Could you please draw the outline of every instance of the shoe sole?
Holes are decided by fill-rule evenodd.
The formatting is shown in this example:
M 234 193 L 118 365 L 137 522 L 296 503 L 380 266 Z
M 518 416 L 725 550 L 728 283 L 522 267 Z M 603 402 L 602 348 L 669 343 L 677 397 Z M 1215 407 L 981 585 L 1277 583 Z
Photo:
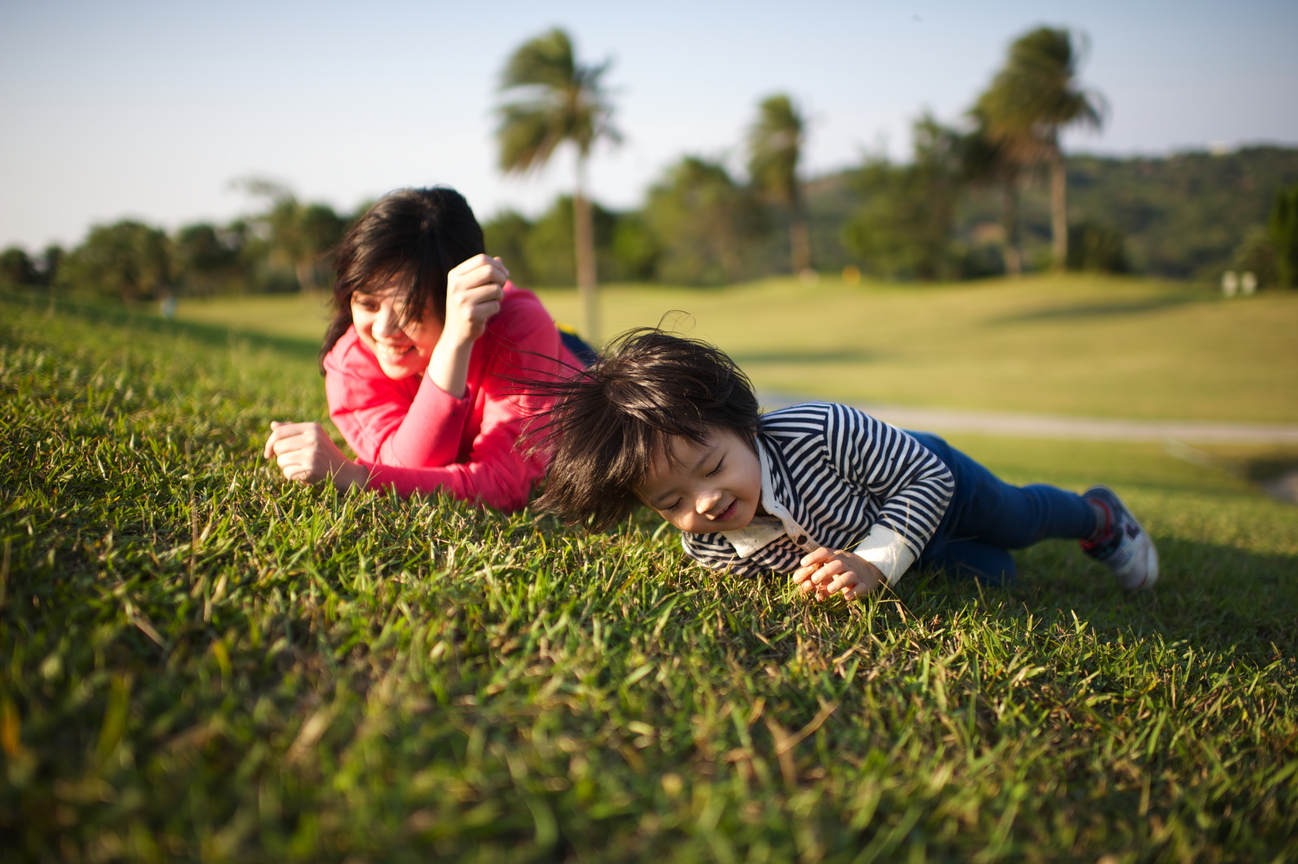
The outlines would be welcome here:
M 1146 557 L 1146 573 L 1145 578 L 1139 585 L 1125 589 L 1131 591 L 1136 591 L 1149 589 L 1157 582 L 1159 575 L 1159 557 L 1156 547 L 1146 531 L 1148 541 L 1148 551 Z M 1141 530 L 1145 531 L 1142 525 Z

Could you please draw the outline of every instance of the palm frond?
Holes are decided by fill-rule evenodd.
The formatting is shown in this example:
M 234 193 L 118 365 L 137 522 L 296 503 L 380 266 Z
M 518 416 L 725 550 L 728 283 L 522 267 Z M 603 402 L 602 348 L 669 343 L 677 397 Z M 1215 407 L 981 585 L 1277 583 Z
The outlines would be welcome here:
M 1073 50 L 1072 35 L 1068 30 L 1043 27 L 1027 33 L 1012 44 L 1006 64 L 977 103 L 974 114 L 982 120 L 988 137 L 1005 146 L 1011 156 L 1026 164 L 1040 161 L 1056 149 L 1058 132 L 1061 127 L 1078 124 L 1098 128 L 1103 124 L 1108 106 L 1097 92 L 1080 88 L 1075 81 L 1080 53 Z
M 501 91 L 516 87 L 534 87 L 562 89 L 571 85 L 575 78 L 576 68 L 571 40 L 563 30 L 556 28 L 525 43 L 511 57 L 505 68 L 500 85 Z
M 521 98 L 497 108 L 500 119 L 496 132 L 501 147 L 499 165 L 507 172 L 525 172 L 544 165 L 558 146 L 566 141 L 574 145 L 583 159 L 596 141 L 602 139 L 618 144 L 623 139 L 612 123 L 613 106 L 600 81 L 612 63 L 608 60 L 596 65 L 584 65 L 576 62 L 571 40 L 563 30 L 554 29 L 525 43 L 511 56 L 501 77 L 500 91 L 521 92 Z

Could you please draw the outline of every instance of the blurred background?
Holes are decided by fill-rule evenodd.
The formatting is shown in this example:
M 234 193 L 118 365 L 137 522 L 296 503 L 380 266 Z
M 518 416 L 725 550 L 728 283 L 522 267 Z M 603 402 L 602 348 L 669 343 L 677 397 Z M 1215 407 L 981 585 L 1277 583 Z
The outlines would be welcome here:
M 1291 108 L 1298 77 L 1298 5 L 1282 2 L 906 3 L 658 3 L 635 9 L 600 3 L 270 3 L 55 2 L 0 4 L 0 235 L 5 281 L 139 300 L 319 290 L 331 282 L 328 250 L 360 208 L 392 188 L 443 183 L 463 191 L 520 285 L 567 286 L 584 281 L 711 285 L 785 275 L 908 282 L 965 280 L 1067 268 L 1219 283 L 1228 270 L 1252 290 L 1291 281 L 1282 197 L 1298 183 L 1298 113 Z M 554 140 L 527 140 L 537 111 L 557 110 L 572 87 L 588 110 Z M 586 265 L 576 242 L 584 220 L 592 229 Z

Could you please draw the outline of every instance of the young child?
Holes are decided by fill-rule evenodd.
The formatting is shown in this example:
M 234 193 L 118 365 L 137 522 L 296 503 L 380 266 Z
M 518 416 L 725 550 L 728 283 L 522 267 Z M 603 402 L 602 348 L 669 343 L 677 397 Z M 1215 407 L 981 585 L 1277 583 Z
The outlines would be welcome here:
M 1012 487 L 934 435 L 900 430 L 847 406 L 817 401 L 760 414 L 750 381 L 722 351 L 699 341 L 647 329 L 630 332 L 609 345 L 590 368 L 545 388 L 558 399 L 528 435 L 535 449 L 550 452 L 547 484 L 537 506 L 600 531 L 613 526 L 642 502 L 682 531 L 685 552 L 705 566 L 742 575 L 770 572 L 791 573 L 802 591 L 824 599 L 837 593 L 860 598 L 886 582 L 892 586 L 915 562 L 997 584 L 1014 579 L 1015 567 L 1009 552 L 1048 538 L 1079 538 L 1084 551 L 1110 568 L 1124 589 L 1151 587 L 1158 578 L 1158 555 L 1150 538 L 1110 488 L 1096 485 L 1081 496 L 1046 484 Z

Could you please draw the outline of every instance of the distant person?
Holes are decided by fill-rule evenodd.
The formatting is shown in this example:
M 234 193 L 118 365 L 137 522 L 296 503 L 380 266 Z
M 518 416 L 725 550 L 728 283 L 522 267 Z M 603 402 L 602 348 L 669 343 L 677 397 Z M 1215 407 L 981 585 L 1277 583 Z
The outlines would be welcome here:
M 703 565 L 743 576 L 772 572 L 789 573 L 804 593 L 858 597 L 895 582 L 916 562 L 997 584 L 1014 579 L 1015 564 L 1008 550 L 1027 547 L 1047 538 L 1075 538 L 1129 590 L 1150 587 L 1158 578 L 1158 554 L 1150 538 L 1112 490 L 1098 485 L 1080 495 L 1048 485 L 1010 486 L 935 435 L 900 430 L 847 406 L 815 401 L 761 415 L 749 380 L 722 351 L 704 343 L 650 329 L 625 334 L 576 377 L 544 387 L 558 399 L 528 438 L 551 454 L 545 491 L 536 505 L 600 530 L 620 522 L 640 502 L 683 531 L 684 551 Z
M 581 365 L 573 351 L 590 350 L 559 329 L 534 294 L 512 285 L 501 259 L 485 256 L 482 231 L 465 199 L 451 188 L 397 190 L 375 203 L 346 234 L 337 252 L 332 318 L 320 355 L 331 419 L 360 460 L 348 461 L 318 423 L 273 423 L 263 456 L 275 457 L 286 478 L 310 484 L 330 479 L 338 488 L 394 489 L 400 494 L 446 492 L 459 499 L 509 512 L 523 507 L 544 467 L 544 457 L 520 453 L 515 447 L 524 417 L 545 408 L 545 399 L 522 391 L 517 381 L 554 381 Z

